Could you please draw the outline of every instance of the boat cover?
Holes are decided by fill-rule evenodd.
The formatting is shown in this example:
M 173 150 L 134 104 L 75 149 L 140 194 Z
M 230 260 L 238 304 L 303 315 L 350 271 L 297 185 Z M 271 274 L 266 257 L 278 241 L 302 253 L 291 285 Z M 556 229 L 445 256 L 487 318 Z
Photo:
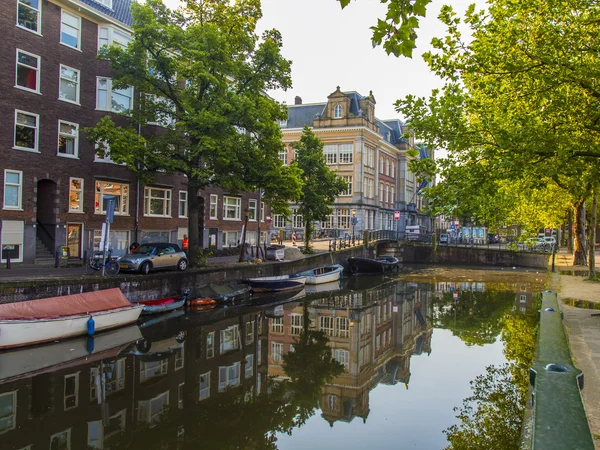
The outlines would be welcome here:
M 14 303 L 0 304 L 0 320 L 28 320 L 37 319 L 54 318 L 79 315 L 122 308 L 132 305 L 118 287 L 103 290 L 70 295 L 26 301 Z

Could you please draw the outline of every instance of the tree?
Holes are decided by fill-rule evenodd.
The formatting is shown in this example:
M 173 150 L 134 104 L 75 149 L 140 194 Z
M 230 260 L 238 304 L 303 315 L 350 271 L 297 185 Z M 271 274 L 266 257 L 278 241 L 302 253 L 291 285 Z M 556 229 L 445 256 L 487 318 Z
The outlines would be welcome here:
M 305 223 L 305 251 L 310 252 L 310 240 L 313 228 L 313 221 L 318 220 L 324 221 L 332 211 L 331 205 L 335 202 L 336 197 L 348 188 L 347 183 L 327 166 L 323 150 L 323 143 L 313 132 L 309 127 L 305 126 L 299 142 L 293 142 L 292 147 L 296 150 L 295 161 L 303 174 L 302 194 L 298 211 L 302 216 Z
M 447 27 L 447 36 L 433 40 L 434 51 L 424 56 L 430 67 L 446 83 L 441 90 L 434 90 L 428 100 L 409 96 L 397 102 L 397 107 L 408 119 L 416 135 L 432 148 L 445 148 L 450 155 L 445 167 L 462 166 L 461 170 L 485 171 L 489 179 L 510 181 L 522 180 L 529 186 L 543 190 L 546 186 L 559 187 L 569 197 L 574 213 L 576 231 L 574 264 L 585 264 L 585 228 L 583 203 L 600 180 L 597 169 L 600 153 L 600 88 L 593 82 L 600 74 L 600 12 L 592 0 L 569 0 L 565 2 L 492 0 L 487 11 L 478 11 L 472 6 L 467 10 L 465 22 L 471 29 L 473 40 L 468 44 L 462 39 L 459 20 L 451 7 L 443 7 L 440 18 Z
M 159 0 L 148 0 L 146 4 L 132 3 L 134 39 L 127 48 L 103 47 L 100 57 L 109 59 L 114 73 L 113 90 L 133 85 L 137 96 L 137 109 L 129 114 L 130 126 L 117 126 L 110 117 L 102 118 L 94 129 L 85 130 L 91 140 L 98 144 L 100 152 L 110 150 L 111 158 L 135 172 L 142 182 L 152 181 L 157 170 L 184 175 L 188 184 L 190 253 L 193 259 L 198 253 L 204 214 L 203 203 L 199 191 L 211 184 L 222 186 L 233 192 L 261 189 L 264 199 L 277 212 L 287 212 L 287 201 L 298 198 L 300 185 L 299 174 L 293 167 L 283 167 L 278 155 L 283 146 L 277 120 L 287 117 L 287 108 L 265 95 L 265 90 L 291 87 L 290 62 L 280 55 L 282 41 L 278 30 L 267 30 L 260 39 L 255 33 L 256 25 L 262 14 L 259 0 L 240 0 L 233 3 L 226 0 L 188 0 L 183 8 L 175 11 L 169 9 Z M 162 124 L 160 130 L 154 132 L 146 126 L 149 122 Z
M 381 0 L 381 3 L 388 3 L 388 10 L 385 19 L 377 19 L 377 25 L 371 27 L 373 34 L 372 41 L 374 46 L 383 44 L 384 50 L 389 54 L 393 54 L 396 56 L 412 57 L 412 53 L 416 45 L 417 34 L 415 30 L 419 27 L 419 17 L 425 17 L 427 6 L 432 0 Z M 342 9 L 349 5 L 352 0 L 337 0 L 340 2 Z

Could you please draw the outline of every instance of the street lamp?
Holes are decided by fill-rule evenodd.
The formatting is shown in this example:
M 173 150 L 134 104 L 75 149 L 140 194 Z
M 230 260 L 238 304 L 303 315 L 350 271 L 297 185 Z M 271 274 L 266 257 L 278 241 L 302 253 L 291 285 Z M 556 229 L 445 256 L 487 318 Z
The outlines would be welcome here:
M 246 250 L 245 246 L 246 240 L 246 236 L 248 223 L 250 211 L 248 207 L 244 209 L 245 220 L 244 225 L 242 236 L 242 240 L 240 252 L 239 262 L 244 262 L 247 255 L 246 254 Z
M 355 226 L 357 222 L 356 215 L 356 209 L 352 209 L 352 243 L 354 243 L 355 237 Z

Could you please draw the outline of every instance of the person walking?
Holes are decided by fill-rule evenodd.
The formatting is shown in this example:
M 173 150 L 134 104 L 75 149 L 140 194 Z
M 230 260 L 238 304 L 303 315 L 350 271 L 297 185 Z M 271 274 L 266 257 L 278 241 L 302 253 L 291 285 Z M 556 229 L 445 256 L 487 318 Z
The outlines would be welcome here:
M 187 236 L 187 234 L 184 234 L 182 241 L 182 248 L 185 253 L 188 254 L 189 246 L 189 240 Z

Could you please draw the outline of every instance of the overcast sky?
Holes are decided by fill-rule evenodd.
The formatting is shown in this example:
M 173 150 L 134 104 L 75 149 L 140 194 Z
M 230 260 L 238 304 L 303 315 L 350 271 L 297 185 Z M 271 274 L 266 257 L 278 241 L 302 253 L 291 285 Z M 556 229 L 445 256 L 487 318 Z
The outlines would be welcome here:
M 427 17 L 421 20 L 416 49 L 412 59 L 401 57 L 388 56 L 381 47 L 372 48 L 370 26 L 376 23 L 376 19 L 385 15 L 386 7 L 377 0 L 354 0 L 342 11 L 337 0 L 262 0 L 263 18 L 259 24 L 259 32 L 276 27 L 281 33 L 284 45 L 282 53 L 288 59 L 293 60 L 292 71 L 293 89 L 286 91 L 273 91 L 269 94 L 279 101 L 294 104 L 295 95 L 301 96 L 304 103 L 325 102 L 327 96 L 339 86 L 344 91 L 357 91 L 365 96 L 372 90 L 376 100 L 376 116 L 381 119 L 403 118 L 396 113 L 393 105 L 396 100 L 409 94 L 428 96 L 432 89 L 441 86 L 440 81 L 432 75 L 420 55 L 430 47 L 431 37 L 443 37 L 445 29 L 437 17 L 442 4 L 451 4 L 461 15 L 470 3 L 485 5 L 484 0 L 433 0 L 428 7 Z M 164 0 L 169 6 L 175 4 L 177 0 Z

